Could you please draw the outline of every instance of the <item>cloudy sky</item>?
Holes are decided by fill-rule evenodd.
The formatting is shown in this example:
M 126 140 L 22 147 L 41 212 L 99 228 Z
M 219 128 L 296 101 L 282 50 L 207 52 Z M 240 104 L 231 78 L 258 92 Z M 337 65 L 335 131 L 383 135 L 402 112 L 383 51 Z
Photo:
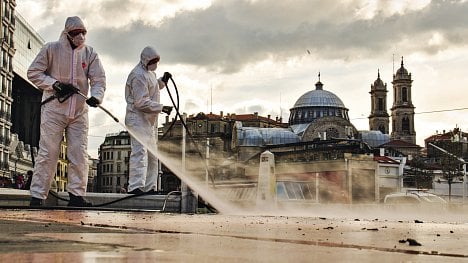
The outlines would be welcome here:
M 399 67 L 403 55 L 405 66 L 413 77 L 412 97 L 415 108 L 415 124 L 418 144 L 423 145 L 423 140 L 437 131 L 450 130 L 457 126 L 468 133 L 467 110 L 451 110 L 467 108 L 468 58 L 468 1 L 443 0 L 344 0 L 340 1 L 318 0 L 275 1 L 271 0 L 174 0 L 160 1 L 130 0 L 48 0 L 18 0 L 16 9 L 46 41 L 56 41 L 63 27 L 67 16 L 79 15 L 88 27 L 87 44 L 93 46 L 101 57 L 108 79 L 106 95 L 103 105 L 123 121 L 125 113 L 124 86 L 127 75 L 138 61 L 141 50 L 148 45 L 154 46 L 162 56 L 157 73 L 171 72 L 178 87 L 181 100 L 181 111 L 190 114 L 202 112 L 246 114 L 256 112 L 262 115 L 281 116 L 287 121 L 290 109 L 301 95 L 315 88 L 319 71 L 325 89 L 339 96 L 349 110 L 351 120 L 358 130 L 367 130 L 370 111 L 370 86 L 375 80 L 379 69 L 383 81 L 389 86 L 388 106 L 393 105 L 392 75 Z M 104 139 L 104 134 L 118 132 L 124 129 L 98 109 L 92 109 L 90 117 L 89 153 L 97 158 L 97 148 Z M 171 104 L 167 92 L 163 91 L 162 104 Z

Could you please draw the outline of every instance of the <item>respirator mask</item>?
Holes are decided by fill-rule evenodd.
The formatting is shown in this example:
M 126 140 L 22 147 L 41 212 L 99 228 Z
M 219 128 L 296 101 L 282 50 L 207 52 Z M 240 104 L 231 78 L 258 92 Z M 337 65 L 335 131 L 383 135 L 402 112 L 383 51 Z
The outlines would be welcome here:
M 158 57 L 155 58 L 150 60 L 147 65 L 147 69 L 150 71 L 155 71 L 157 68 L 157 66 L 159 62 L 160 58 Z
M 77 47 L 79 47 L 83 45 L 85 41 L 85 36 L 87 32 L 86 30 L 80 29 L 74 29 L 76 30 L 71 30 L 71 31 L 67 33 L 69 37 L 71 42 Z

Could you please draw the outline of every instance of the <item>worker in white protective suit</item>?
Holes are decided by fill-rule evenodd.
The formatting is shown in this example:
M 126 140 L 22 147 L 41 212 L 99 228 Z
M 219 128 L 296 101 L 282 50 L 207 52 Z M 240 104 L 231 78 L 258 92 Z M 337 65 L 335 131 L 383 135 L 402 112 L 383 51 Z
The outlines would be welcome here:
M 160 89 L 164 88 L 172 74 L 167 72 L 158 80 L 155 71 L 160 60 L 160 56 L 153 47 L 146 47 L 142 50 L 140 61 L 134 68 L 128 76 L 125 89 L 125 97 L 127 104 L 125 120 L 125 124 L 131 132 L 131 153 L 129 163 L 129 177 L 128 194 L 139 194 L 157 192 L 158 164 L 157 157 L 147 150 L 147 146 L 156 149 L 157 139 L 157 123 L 158 115 L 161 111 L 169 115 L 173 107 L 169 106 L 163 106 L 160 102 Z
M 40 51 L 30 66 L 27 74 L 30 81 L 43 91 L 41 115 L 39 150 L 34 169 L 30 191 L 31 195 L 30 206 L 41 206 L 47 197 L 56 170 L 62 138 L 65 130 L 66 137 L 68 164 L 68 178 L 67 189 L 70 198 L 68 204 L 70 206 L 93 206 L 85 199 L 88 176 L 87 140 L 88 132 L 88 106 L 97 107 L 103 100 L 105 89 L 105 73 L 98 56 L 93 48 L 85 45 L 86 28 L 82 20 L 77 16 L 66 18 L 65 27 L 58 41 L 45 44 Z M 77 94 L 78 91 L 87 96 L 90 89 L 90 97 L 86 99 Z

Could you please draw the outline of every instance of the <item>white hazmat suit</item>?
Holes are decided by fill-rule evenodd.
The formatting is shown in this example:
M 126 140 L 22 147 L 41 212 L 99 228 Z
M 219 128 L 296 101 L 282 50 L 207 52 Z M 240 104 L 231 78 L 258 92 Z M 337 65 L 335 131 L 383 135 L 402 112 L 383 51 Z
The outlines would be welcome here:
M 41 106 L 41 118 L 39 150 L 35 165 L 30 191 L 33 198 L 46 199 L 56 169 L 64 129 L 66 134 L 68 165 L 68 178 L 67 191 L 75 196 L 85 197 L 88 177 L 87 139 L 88 133 L 88 108 L 83 97 L 75 94 L 61 104 L 56 98 Z M 103 99 L 105 90 L 105 73 L 98 56 L 94 49 L 84 44 L 84 35 L 79 36 L 82 40 L 77 47 L 73 49 L 66 35 L 71 31 L 79 29 L 86 30 L 81 18 L 75 16 L 67 18 L 64 29 L 58 41 L 45 44 L 40 51 L 28 69 L 28 77 L 43 93 L 42 102 L 56 93 L 51 86 L 57 81 L 72 84 L 87 96 L 90 88 L 90 95 L 96 98 L 101 103 Z
M 125 97 L 127 104 L 125 120 L 125 124 L 131 132 L 131 153 L 129 163 L 129 178 L 128 193 L 135 190 L 145 192 L 156 190 L 158 174 L 158 162 L 157 157 L 147 151 L 147 146 L 156 149 L 157 137 L 157 124 L 158 114 L 162 111 L 163 106 L 160 102 L 160 89 L 164 88 L 164 82 L 157 78 L 155 71 L 157 64 L 153 64 L 148 67 L 148 62 L 154 59 L 159 59 L 159 55 L 153 47 L 146 47 L 142 50 L 140 62 L 134 68 L 128 76 L 125 89 Z M 138 137 L 135 140 L 134 136 Z

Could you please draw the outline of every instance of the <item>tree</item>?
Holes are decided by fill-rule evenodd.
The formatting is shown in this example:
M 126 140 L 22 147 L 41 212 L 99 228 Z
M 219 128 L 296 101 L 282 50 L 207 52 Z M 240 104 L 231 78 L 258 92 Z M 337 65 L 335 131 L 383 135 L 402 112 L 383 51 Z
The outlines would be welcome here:
M 429 166 L 425 163 L 424 159 L 417 157 L 416 157 L 412 160 L 411 160 L 409 173 L 413 176 L 414 180 L 415 187 L 419 189 L 424 188 L 431 189 L 434 175 L 432 170 L 427 167 Z
M 448 181 L 447 182 L 449 189 L 449 201 L 451 200 L 451 196 L 452 184 L 454 183 L 454 179 L 455 179 L 460 176 L 463 176 L 463 170 L 462 170 L 460 161 L 455 158 L 454 157 L 449 155 L 445 155 L 439 159 L 441 167 L 443 178 Z

